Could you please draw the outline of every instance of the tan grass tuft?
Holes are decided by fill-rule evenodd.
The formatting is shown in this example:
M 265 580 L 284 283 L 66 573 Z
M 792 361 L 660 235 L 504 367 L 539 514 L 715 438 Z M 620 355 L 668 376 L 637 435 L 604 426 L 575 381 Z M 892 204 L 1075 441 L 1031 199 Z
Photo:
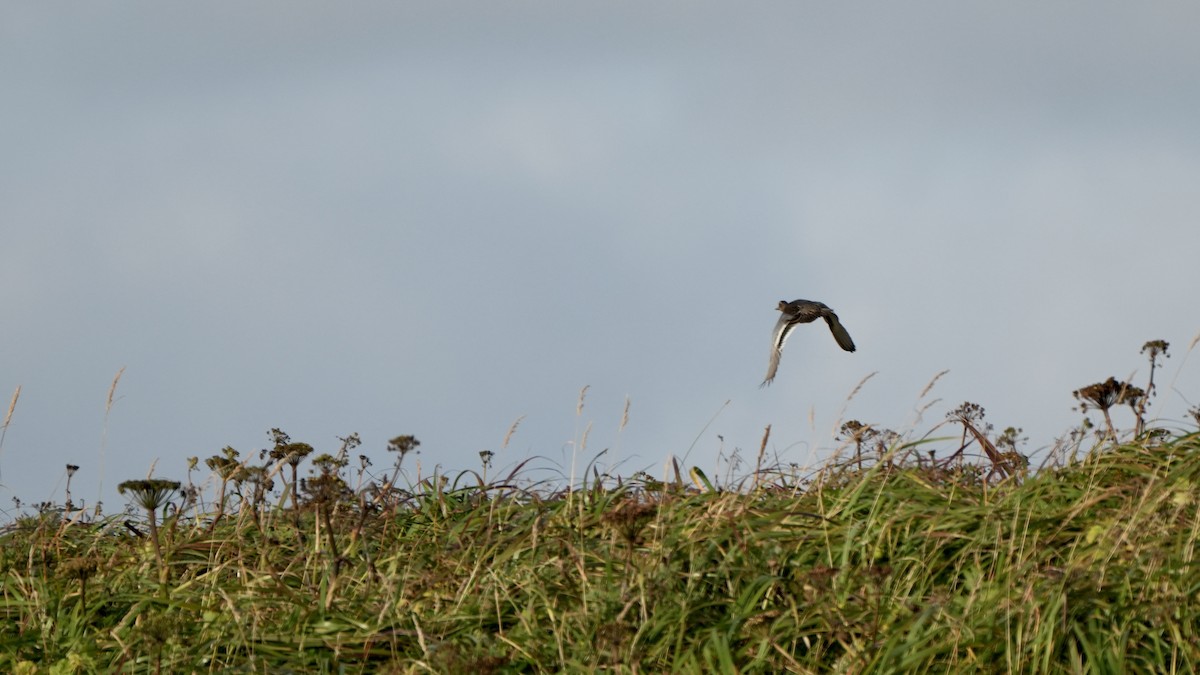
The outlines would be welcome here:
M 923 399 L 932 389 L 941 378 L 950 372 L 949 369 L 945 369 L 936 374 L 919 394 L 918 399 Z
M 511 425 L 502 442 L 501 449 L 507 448 L 512 437 L 520 424 L 526 416 L 521 414 Z
M 836 435 L 837 431 L 841 428 L 844 417 L 849 405 L 856 396 L 868 381 L 878 374 L 878 371 L 873 371 L 860 380 L 854 388 L 849 394 L 845 400 L 841 409 L 838 414 L 837 419 L 833 427 L 833 435 Z
M 19 384 L 15 390 L 8 410 L 3 425 L 0 425 L 3 429 L 7 429 L 11 421 L 21 390 L 21 386 Z
M 115 375 L 108 392 L 106 404 L 106 415 L 110 412 L 113 404 L 115 391 L 126 367 L 122 366 Z
M 950 369 L 944 369 L 933 376 L 929 382 L 921 391 L 918 396 L 917 402 L 920 403 L 932 390 L 936 384 L 941 378 L 949 373 Z M 922 420 L 924 415 L 930 408 L 939 403 L 942 399 L 940 397 L 929 401 L 915 408 L 915 416 L 913 421 L 913 425 L 919 424 Z
M 768 443 L 772 425 L 768 424 L 765 428 L 757 458 L 754 476 L 754 486 L 756 490 L 759 486 L 762 474 L 762 468 L 765 455 L 765 451 Z
M 108 420 L 114 401 L 115 391 L 126 367 L 122 366 L 117 372 L 111 384 L 107 394 L 105 412 L 100 449 L 99 450 L 98 487 L 97 508 L 99 508 L 102 500 L 104 476 L 105 458 L 105 453 L 107 442 Z
M 588 438 L 593 425 L 590 421 L 586 426 L 584 430 L 579 448 L 581 451 L 586 449 L 587 447 Z
M 3 423 L 0 427 L 0 450 L 2 450 L 7 429 L 11 421 L 12 416 L 21 391 L 21 387 L 19 384 L 15 390 L 7 413 Z
M 590 387 L 590 385 L 584 385 L 580 391 L 577 406 L 577 416 L 582 414 L 582 412 L 587 391 Z
M 849 403 L 861 390 L 866 383 L 868 381 L 878 374 L 878 371 L 873 371 L 862 379 L 851 392 L 846 399 L 846 403 Z

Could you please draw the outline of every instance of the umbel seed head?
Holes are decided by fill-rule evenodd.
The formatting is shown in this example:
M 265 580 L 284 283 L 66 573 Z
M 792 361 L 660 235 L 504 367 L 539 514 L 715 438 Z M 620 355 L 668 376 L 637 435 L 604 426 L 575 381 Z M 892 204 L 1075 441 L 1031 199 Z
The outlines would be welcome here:
M 168 500 L 181 486 L 181 482 L 162 479 L 127 480 L 118 485 L 118 493 L 123 494 L 131 492 L 135 501 L 145 509 L 153 511 L 166 504 Z

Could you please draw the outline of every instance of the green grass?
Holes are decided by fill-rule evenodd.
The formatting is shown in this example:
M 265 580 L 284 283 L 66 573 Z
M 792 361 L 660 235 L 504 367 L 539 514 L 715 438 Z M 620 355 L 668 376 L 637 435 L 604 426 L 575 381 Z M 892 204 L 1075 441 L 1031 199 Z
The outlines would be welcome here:
M 1143 348 L 1152 365 L 1145 390 L 1113 378 L 1075 391 L 1082 409 L 1102 411 L 1104 427 L 1086 423 L 1052 449 L 1037 471 L 1019 451 L 1021 429 L 993 433 L 979 405 L 964 403 L 941 426 L 962 427 L 952 438 L 914 439 L 852 420 L 841 427 L 843 448 L 815 472 L 764 464 L 769 426 L 751 474 L 722 484 L 697 467 L 673 466 L 672 480 L 603 476 L 590 464 L 570 490 L 532 482 L 523 463 L 501 478 L 487 478 L 493 454 L 481 453 L 484 471 L 406 481 L 401 462 L 420 444 L 412 435 L 391 439 L 396 464 L 382 475 L 347 467 L 358 436 L 351 434 L 333 456 L 272 429 L 272 448 L 248 459 L 230 447 L 205 460 L 214 487 L 202 492 L 190 480 L 200 458 L 190 459 L 187 482 L 148 478 L 120 483 L 135 515 L 99 517 L 71 505 L 69 464 L 65 505 L 42 504 L 0 530 L 0 673 L 154 672 L 395 673 L 611 672 L 615 673 L 1196 672 L 1200 664 L 1200 434 L 1147 427 L 1146 410 L 1158 361 L 1166 356 L 1167 343 L 1153 340 Z M 1132 432 L 1117 432 L 1108 409 L 1128 404 L 1137 419 Z M 1189 411 L 1200 425 L 1200 406 Z
M 192 500 L 181 511 L 160 510 L 162 572 L 145 523 L 116 516 L 90 523 L 57 509 L 26 517 L 6 529 L 0 554 L 0 670 L 7 672 L 698 672 L 1194 672 L 1200 662 L 1200 569 L 1194 560 L 1200 531 L 1200 434 L 1099 445 L 1082 459 L 1003 479 L 988 476 L 989 463 L 923 461 L 925 446 L 897 445 L 874 462 L 835 461 L 807 479 L 778 472 L 743 490 L 709 489 L 698 471 L 694 485 L 651 481 L 599 482 L 556 494 L 512 486 L 520 477 L 484 484 L 469 472 L 456 484 L 439 476 L 408 488 L 354 493 L 341 478 L 346 467 L 325 455 L 325 471 L 272 501 L 252 490 L 253 480 L 231 484 L 232 499 L 218 523 Z

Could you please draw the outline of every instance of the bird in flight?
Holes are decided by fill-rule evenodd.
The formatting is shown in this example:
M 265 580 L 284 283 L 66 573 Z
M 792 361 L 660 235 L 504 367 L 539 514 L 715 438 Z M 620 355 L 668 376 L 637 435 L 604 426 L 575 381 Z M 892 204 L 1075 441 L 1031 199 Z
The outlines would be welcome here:
M 789 302 L 780 300 L 777 309 L 781 312 L 781 316 L 775 326 L 768 370 L 761 387 L 771 383 L 775 376 L 778 368 L 784 344 L 794 328 L 799 324 L 812 322 L 822 317 L 828 325 L 836 342 L 845 351 L 852 352 L 856 350 L 855 344 L 835 313 L 826 304 L 819 302 L 800 299 Z

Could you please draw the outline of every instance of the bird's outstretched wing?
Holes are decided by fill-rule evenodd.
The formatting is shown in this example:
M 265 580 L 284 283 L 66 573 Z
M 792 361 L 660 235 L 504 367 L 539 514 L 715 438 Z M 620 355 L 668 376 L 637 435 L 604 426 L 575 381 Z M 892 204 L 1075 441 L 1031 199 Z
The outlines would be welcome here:
M 780 361 L 783 347 L 790 334 L 797 324 L 791 315 L 784 313 L 777 322 L 774 329 L 768 369 L 765 377 L 760 387 L 765 387 L 772 382 L 776 374 Z
M 850 352 L 856 351 L 856 347 L 848 332 L 838 319 L 837 315 L 830 311 L 824 315 L 825 320 L 829 327 L 838 345 L 844 350 Z

